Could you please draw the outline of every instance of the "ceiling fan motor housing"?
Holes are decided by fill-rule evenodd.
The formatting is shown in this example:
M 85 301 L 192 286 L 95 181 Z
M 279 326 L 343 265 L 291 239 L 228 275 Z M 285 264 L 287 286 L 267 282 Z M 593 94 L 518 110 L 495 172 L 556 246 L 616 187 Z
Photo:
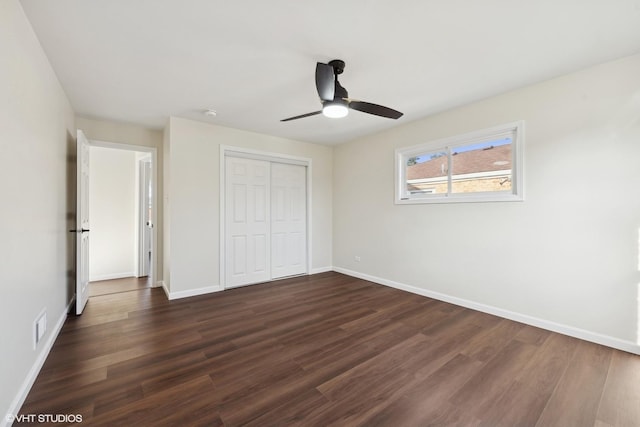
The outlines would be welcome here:
M 348 97 L 348 92 L 338 81 L 336 77 L 335 83 L 334 100 L 339 99 L 347 99 Z
M 341 60 L 337 59 L 336 59 L 329 62 L 328 65 L 332 66 L 334 68 L 334 72 L 336 75 L 341 74 L 343 73 L 345 66 L 345 62 Z

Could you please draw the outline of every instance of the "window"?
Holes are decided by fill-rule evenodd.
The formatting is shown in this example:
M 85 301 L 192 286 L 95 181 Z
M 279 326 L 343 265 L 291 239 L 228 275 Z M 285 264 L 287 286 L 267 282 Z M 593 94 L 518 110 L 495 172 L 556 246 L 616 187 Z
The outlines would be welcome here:
M 522 166 L 524 122 L 521 121 L 475 132 L 443 139 L 420 145 L 396 150 L 396 204 L 417 203 L 475 202 L 492 201 L 516 201 L 523 200 Z

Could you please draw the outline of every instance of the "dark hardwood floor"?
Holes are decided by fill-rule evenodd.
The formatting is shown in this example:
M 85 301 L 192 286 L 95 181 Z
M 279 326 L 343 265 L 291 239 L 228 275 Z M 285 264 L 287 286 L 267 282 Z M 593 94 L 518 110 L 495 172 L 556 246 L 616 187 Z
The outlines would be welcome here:
M 149 277 L 130 277 L 126 278 L 96 281 L 89 282 L 89 293 L 90 297 L 123 292 L 136 291 L 149 287 L 150 288 Z
M 21 414 L 82 414 L 82 426 L 419 426 L 640 426 L 640 357 L 612 349 L 336 273 L 325 273 L 168 302 L 161 288 L 91 297 L 84 314 L 67 320 L 22 409 Z

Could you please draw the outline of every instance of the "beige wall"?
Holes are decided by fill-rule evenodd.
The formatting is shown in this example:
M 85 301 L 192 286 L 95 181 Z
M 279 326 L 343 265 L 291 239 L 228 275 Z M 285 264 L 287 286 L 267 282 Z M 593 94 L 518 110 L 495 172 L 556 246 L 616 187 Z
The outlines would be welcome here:
M 331 267 L 332 201 L 332 147 L 294 141 L 172 117 L 169 126 L 169 136 L 165 150 L 170 179 L 167 187 L 168 237 L 171 241 L 170 254 L 170 274 L 164 278 L 172 296 L 182 296 L 218 288 L 220 284 L 219 252 L 220 208 L 220 144 L 308 158 L 312 159 L 312 262 L 310 267 L 312 271 Z
M 64 318 L 67 306 L 74 294 L 74 235 L 67 231 L 75 226 L 75 135 L 74 114 L 65 94 L 17 0 L 0 1 L 0 117 L 0 254 L 0 332 L 2 351 L 0 370 L 0 422 L 4 424 L 6 414 L 17 410 L 46 354 L 47 344 L 53 339 L 56 328 Z M 47 314 L 48 330 L 37 348 L 33 348 L 33 321 L 44 308 Z
M 163 254 L 164 250 L 163 221 L 163 203 L 164 183 L 163 174 L 164 168 L 163 164 L 164 160 L 163 149 L 163 132 L 131 124 L 92 119 L 78 116 L 76 119 L 76 124 L 79 129 L 82 129 L 89 140 L 148 147 L 156 149 L 157 157 L 157 163 L 156 167 L 157 175 L 158 187 L 156 195 L 157 217 L 156 221 L 157 223 L 156 231 L 157 235 L 157 265 L 155 269 L 156 276 L 156 282 L 162 281 L 163 273 Z
M 162 144 L 162 138 L 163 132 L 160 130 L 149 129 L 138 125 L 95 119 L 80 116 L 76 116 L 76 124 L 78 128 L 83 130 L 88 139 L 110 142 L 143 146 L 156 148 L 160 148 Z M 159 157 L 162 157 L 160 153 Z
M 607 341 L 639 351 L 638 289 L 640 281 L 638 259 L 640 219 L 640 78 L 640 54 L 503 94 L 336 147 L 334 154 L 334 266 L 426 294 L 440 295 L 483 309 L 493 309 L 573 333 L 586 332 L 590 338 L 601 336 Z M 525 202 L 418 205 L 394 205 L 394 149 L 525 119 Z

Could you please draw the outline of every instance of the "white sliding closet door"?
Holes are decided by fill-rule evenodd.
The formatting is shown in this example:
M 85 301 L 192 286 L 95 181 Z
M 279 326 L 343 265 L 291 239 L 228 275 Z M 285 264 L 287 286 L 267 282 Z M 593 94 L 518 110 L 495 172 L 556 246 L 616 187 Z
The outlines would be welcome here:
M 226 175 L 225 232 L 226 236 L 225 255 L 226 286 L 231 287 L 270 280 L 270 211 L 269 207 L 270 175 L 270 162 L 240 158 L 226 157 Z
M 306 170 L 305 166 L 277 163 L 272 163 L 271 170 L 271 258 L 272 278 L 277 278 L 299 274 L 303 274 L 307 272 L 306 259 Z
M 226 288 L 262 282 L 277 278 L 307 273 L 307 221 L 306 166 L 228 156 L 225 160 L 225 282 Z

